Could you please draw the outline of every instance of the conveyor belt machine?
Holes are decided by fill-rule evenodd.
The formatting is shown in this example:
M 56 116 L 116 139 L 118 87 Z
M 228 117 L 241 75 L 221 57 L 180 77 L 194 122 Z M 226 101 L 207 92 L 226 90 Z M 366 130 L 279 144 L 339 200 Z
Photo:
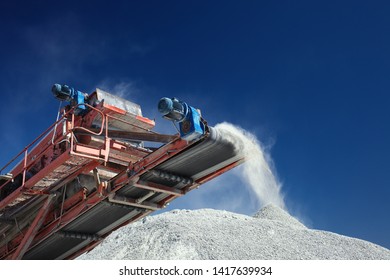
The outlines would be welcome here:
M 61 109 L 58 120 L 9 162 L 0 171 L 0 259 L 72 259 L 93 248 L 117 228 L 138 220 L 164 207 L 173 200 L 242 163 L 245 159 L 222 132 L 209 126 L 201 115 L 200 111 L 175 98 L 162 98 L 158 104 L 158 109 L 164 118 L 178 124 L 179 134 L 161 134 L 153 131 L 154 121 L 143 116 L 139 105 L 99 89 L 90 94 L 83 93 L 66 85 L 55 84 L 51 90 L 57 99 L 69 103 Z M 152 147 L 147 147 L 146 143 L 156 142 Z

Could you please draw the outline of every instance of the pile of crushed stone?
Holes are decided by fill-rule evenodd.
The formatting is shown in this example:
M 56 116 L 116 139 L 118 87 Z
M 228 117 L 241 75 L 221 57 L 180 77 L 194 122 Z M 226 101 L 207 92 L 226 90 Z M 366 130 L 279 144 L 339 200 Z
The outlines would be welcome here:
M 273 205 L 267 205 L 252 217 L 225 211 L 209 209 L 193 210 L 175 210 L 157 215 L 147 217 L 139 221 L 119 229 L 106 238 L 101 244 L 91 251 L 79 257 L 78 259 L 106 260 L 111 259 L 173 260 L 174 259 L 187 260 L 264 259 L 279 260 L 304 259 L 308 260 L 337 259 L 356 260 L 385 259 L 390 260 L 390 250 L 370 242 L 325 231 L 309 229 L 282 209 Z

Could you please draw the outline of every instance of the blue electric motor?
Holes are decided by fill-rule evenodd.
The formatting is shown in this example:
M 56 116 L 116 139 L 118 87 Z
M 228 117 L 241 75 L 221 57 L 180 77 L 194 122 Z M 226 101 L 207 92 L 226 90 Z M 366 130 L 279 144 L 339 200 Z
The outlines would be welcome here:
M 66 85 L 54 84 L 52 87 L 52 92 L 54 96 L 58 99 L 62 101 L 66 101 L 70 102 L 73 106 L 78 105 L 74 112 L 75 112 L 76 115 L 83 115 L 86 111 L 86 106 L 84 105 L 86 96 L 86 94 Z
M 198 138 L 205 133 L 205 126 L 201 120 L 201 116 L 198 110 L 175 98 L 166 98 L 166 97 L 159 100 L 158 107 L 159 112 L 163 115 L 163 117 L 169 120 L 174 121 L 179 123 L 180 135 L 184 140 L 190 141 L 194 140 Z

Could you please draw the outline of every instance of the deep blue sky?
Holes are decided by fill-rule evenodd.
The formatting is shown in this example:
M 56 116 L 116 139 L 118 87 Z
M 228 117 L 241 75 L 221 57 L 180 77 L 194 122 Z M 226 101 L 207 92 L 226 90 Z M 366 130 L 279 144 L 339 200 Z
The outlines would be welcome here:
M 388 1 L 113 1 L 0 1 L 0 74 L 1 110 L 0 165 L 4 164 L 55 120 L 58 103 L 51 95 L 50 88 L 53 83 L 66 83 L 86 92 L 91 92 L 97 87 L 123 94 L 142 106 L 145 116 L 156 119 L 162 129 L 171 128 L 159 116 L 155 106 L 162 96 L 176 96 L 201 109 L 210 124 L 226 121 L 236 124 L 254 133 L 270 150 L 290 211 L 306 220 L 312 227 L 364 239 L 390 248 L 390 123 L 390 5 Z M 203 186 L 210 190 L 206 198 L 197 194 L 172 202 L 171 208 L 215 207 L 250 214 L 257 210 L 244 205 L 232 207 L 229 203 L 235 201 L 235 197 L 249 195 L 237 181 L 234 186 L 222 186 Z

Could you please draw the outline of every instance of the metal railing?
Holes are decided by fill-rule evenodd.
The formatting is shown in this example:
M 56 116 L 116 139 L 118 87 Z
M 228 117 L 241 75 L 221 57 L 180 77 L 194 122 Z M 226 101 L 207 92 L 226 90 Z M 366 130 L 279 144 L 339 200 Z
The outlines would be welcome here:
M 7 184 L 11 181 L 18 175 L 22 172 L 23 176 L 22 182 L 22 186 L 24 186 L 26 179 L 26 174 L 27 170 L 31 167 L 32 163 L 41 157 L 42 153 L 35 155 L 31 163 L 28 162 L 28 157 L 30 153 L 29 150 L 33 150 L 42 140 L 53 132 L 54 137 L 55 130 L 54 128 L 59 124 L 64 122 L 66 119 L 66 115 L 64 115 L 60 118 L 50 126 L 42 133 L 37 137 L 28 145 L 15 156 L 0 169 L 0 174 L 3 174 L 6 169 L 18 160 L 19 160 L 19 163 L 16 163 L 14 167 L 10 169 L 8 173 L 12 174 L 12 177 L 1 185 L 0 186 L 0 190 Z M 15 170 L 17 174 L 10 173 Z M 21 171 L 16 169 L 21 168 Z M 19 166 L 23 163 L 22 167 Z M 56 143 L 50 143 L 53 145 Z M 47 147 L 51 146 L 49 144 Z M 22 154 L 24 156 L 21 158 Z
M 0 191 L 10 182 L 16 178 L 20 174 L 22 174 L 22 181 L 20 187 L 24 187 L 27 180 L 27 171 L 43 156 L 47 149 L 58 144 L 63 141 L 68 141 L 66 137 L 70 136 L 71 140 L 71 147 L 74 136 L 75 123 L 75 116 L 74 111 L 80 104 L 73 107 L 69 110 L 63 113 L 61 117 L 37 137 L 28 145 L 9 161 L 0 169 L 0 174 L 4 174 L 4 173 L 12 175 L 9 179 L 4 182 L 0 186 Z M 105 117 L 104 113 L 88 104 L 83 104 L 96 111 L 102 116 L 102 127 L 98 134 L 83 127 L 77 127 L 77 129 L 82 129 L 89 133 L 92 133 L 96 135 L 101 135 L 104 130 Z M 55 140 L 56 129 L 59 124 L 63 124 L 71 118 L 71 125 L 63 132 L 63 136 Z M 51 134 L 51 141 L 48 141 L 40 150 L 40 151 L 29 160 L 31 154 L 39 145 L 43 140 L 48 138 Z M 8 168 L 13 164 L 15 164 L 12 168 Z
M 96 160 L 103 160 L 107 163 L 109 155 L 111 140 L 109 136 L 109 118 L 137 128 L 143 130 L 149 133 L 157 133 L 143 127 L 106 113 L 86 103 L 75 105 L 69 110 L 63 112 L 61 117 L 36 138 L 8 162 L 0 169 L 0 174 L 4 174 L 4 172 L 10 166 L 18 160 L 20 161 L 12 168 L 8 171 L 13 175 L 0 186 L 0 190 L 17 176 L 22 173 L 22 183 L 19 187 L 24 187 L 27 177 L 27 172 L 44 154 L 50 146 L 54 146 L 65 140 L 70 143 L 70 150 L 72 155 L 80 156 L 90 158 Z M 91 135 L 104 136 L 104 146 L 98 150 L 104 150 L 103 154 L 104 158 L 83 153 L 77 152 L 75 148 L 77 144 L 77 141 L 75 133 L 81 130 Z M 95 111 L 101 118 L 100 130 L 97 132 L 81 126 L 75 126 L 75 115 L 74 111 L 81 105 L 88 107 L 91 111 Z M 33 159 L 29 159 L 30 154 L 38 146 L 41 141 L 47 137 L 52 133 L 52 139 L 43 147 L 39 153 L 33 156 Z M 66 127 L 66 131 L 63 131 L 63 136 L 55 140 L 57 126 L 62 123 L 62 124 L 70 120 L 70 125 Z

